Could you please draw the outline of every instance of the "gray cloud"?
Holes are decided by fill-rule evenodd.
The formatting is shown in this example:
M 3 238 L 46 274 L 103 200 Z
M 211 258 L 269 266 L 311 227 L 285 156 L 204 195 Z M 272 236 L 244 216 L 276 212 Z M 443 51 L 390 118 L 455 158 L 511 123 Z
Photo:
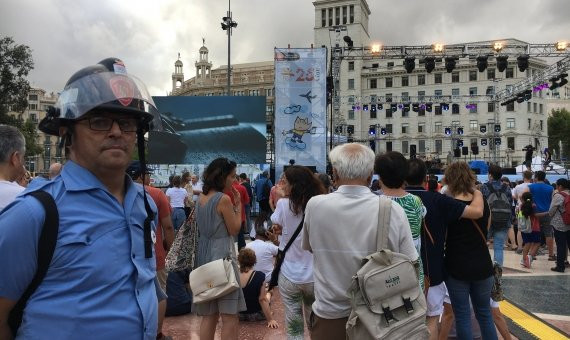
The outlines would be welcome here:
M 172 0 L 126 0 L 122 1 L 102 0 L 8 0 L 3 2 L 0 18 L 0 33 L 14 37 L 17 42 L 29 45 L 32 49 L 36 67 L 29 77 L 34 85 L 54 91 L 60 90 L 74 71 L 110 56 L 121 57 L 125 62 L 130 72 L 137 75 L 146 82 L 152 95 L 165 95 L 171 86 L 170 78 L 178 52 L 182 55 L 186 79 L 194 75 L 194 62 L 198 57 L 197 52 L 204 36 L 215 68 L 227 62 L 227 37 L 220 27 L 221 18 L 227 11 L 227 1 L 197 0 L 192 1 Z M 372 40 L 391 45 L 409 44 L 454 43 L 510 38 L 536 43 L 553 42 L 562 39 L 570 40 L 569 0 L 545 0 L 541 1 L 523 0 L 408 0 L 394 1 L 368 0 L 371 11 L 370 32 Z M 274 47 L 307 47 L 313 42 L 314 8 L 310 0 L 232 0 L 232 11 L 238 26 L 232 37 L 232 63 L 272 60 Z

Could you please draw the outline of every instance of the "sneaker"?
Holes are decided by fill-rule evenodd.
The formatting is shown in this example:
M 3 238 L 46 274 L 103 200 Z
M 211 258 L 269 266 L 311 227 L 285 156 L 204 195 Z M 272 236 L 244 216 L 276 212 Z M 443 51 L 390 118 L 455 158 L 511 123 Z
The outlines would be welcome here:
M 523 259 L 523 266 L 527 268 L 531 268 L 532 257 L 530 255 L 526 255 Z
M 522 254 L 523 250 L 524 249 L 517 249 L 516 252 L 516 254 Z
M 553 267 L 552 266 L 551 271 L 562 273 L 564 273 L 565 269 L 563 268 Z
M 556 261 L 556 256 L 554 255 L 549 255 L 548 260 L 549 261 Z

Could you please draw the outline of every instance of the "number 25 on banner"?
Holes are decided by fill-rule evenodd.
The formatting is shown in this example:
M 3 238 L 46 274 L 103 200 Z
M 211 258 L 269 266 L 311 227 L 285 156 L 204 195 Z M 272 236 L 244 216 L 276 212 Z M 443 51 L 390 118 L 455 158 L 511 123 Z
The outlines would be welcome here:
M 312 68 L 305 69 L 298 67 L 293 73 L 290 68 L 285 68 L 281 73 L 284 80 L 289 80 L 293 79 L 298 82 L 311 82 L 315 80 L 319 81 L 320 77 L 320 70 Z

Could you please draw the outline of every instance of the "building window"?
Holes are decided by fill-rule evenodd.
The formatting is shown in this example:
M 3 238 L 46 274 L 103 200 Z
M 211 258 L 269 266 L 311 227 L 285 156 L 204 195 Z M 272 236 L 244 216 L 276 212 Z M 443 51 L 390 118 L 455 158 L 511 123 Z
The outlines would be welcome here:
M 418 76 L 418 85 L 425 85 L 425 75 L 423 74 L 419 75 Z
M 472 96 L 476 96 L 477 94 L 477 87 L 470 87 L 469 90 L 469 95 Z
M 477 81 L 477 70 L 470 70 L 469 73 L 469 81 Z
M 402 92 L 401 96 L 401 100 L 404 102 L 409 102 L 410 100 L 409 96 L 409 92 Z
M 531 107 L 532 103 L 531 102 L 527 102 L 527 112 L 531 113 L 529 112 L 531 112 Z
M 343 24 L 347 24 L 347 6 L 343 6 L 342 9 Z
M 435 122 L 434 127 L 434 133 L 442 133 L 442 123 L 440 122 Z
M 386 124 L 386 129 L 387 133 L 393 133 L 393 125 L 391 124 Z
M 29 117 L 30 119 L 33 123 L 37 123 L 38 122 L 37 115 L 34 113 L 30 113 Z
M 387 93 L 386 95 L 385 93 L 385 98 L 386 102 L 392 102 L 392 95 L 391 93 Z
M 533 112 L 536 113 L 537 113 L 537 103 L 533 103 Z
M 472 104 L 471 103 L 470 110 L 469 112 L 472 113 L 477 113 L 477 108 L 478 104 L 476 103 Z
M 425 91 L 418 91 L 418 101 L 423 102 L 425 97 Z
M 393 142 L 389 141 L 387 142 L 386 143 L 386 151 L 388 152 L 392 151 L 393 147 L 392 148 L 392 143 Z
M 34 94 L 30 94 L 29 96 L 29 100 L 32 101 L 37 101 L 38 99 L 38 95 Z
M 37 110 L 37 104 L 33 103 L 30 103 L 28 107 L 29 107 L 29 110 Z
M 435 106 L 434 109 L 434 114 L 437 115 L 442 115 L 442 110 L 441 106 L 437 105 L 439 106 Z
M 478 121 L 476 120 L 470 120 L 469 127 L 470 130 L 473 131 L 477 131 L 478 129 Z
M 452 96 L 456 97 L 460 96 L 460 90 L 459 88 L 455 88 L 453 89 L 452 90 Z
M 403 125 L 402 123 L 401 130 L 402 134 L 406 134 L 409 133 L 409 124 L 405 123 Z
M 508 68 L 506 69 L 505 78 L 513 78 L 514 76 L 514 68 Z
M 390 69 L 394 67 L 394 62 L 387 62 L 387 68 Z
M 540 130 L 543 131 L 543 126 L 544 128 L 543 124 L 543 120 L 540 120 Z
M 328 10 L 328 18 L 329 26 L 333 26 L 333 10 L 334 9 L 330 8 Z
M 321 26 L 324 27 L 326 26 L 326 9 L 322 9 L 321 12 Z
M 393 116 L 393 112 L 391 108 L 389 107 L 388 107 L 385 112 L 386 114 L 386 118 L 392 118 Z
M 425 123 L 419 123 L 418 126 L 418 133 L 423 133 L 427 132 L 425 130 Z
M 348 102 L 349 104 L 353 104 L 355 100 L 354 95 L 353 97 L 352 95 L 348 97 Z
M 513 137 L 507 137 L 507 148 L 513 150 L 515 149 L 515 138 Z
M 487 79 L 490 80 L 495 79 L 495 68 L 488 68 L 487 71 Z
M 442 73 L 435 73 L 434 76 L 434 83 L 437 84 L 441 84 L 442 82 Z
M 426 141 L 424 140 L 419 140 L 418 143 L 418 152 L 421 153 L 425 153 L 426 149 L 425 147 Z
M 436 98 L 437 99 L 439 100 L 442 96 L 442 90 L 436 90 L 435 89 L 434 94 Z
M 506 128 L 509 129 L 514 129 L 515 127 L 515 118 L 507 118 L 506 121 Z
M 527 123 L 528 121 L 528 128 L 530 131 L 531 127 L 531 118 L 528 118 Z
M 348 79 L 348 88 L 349 90 L 353 90 L 354 88 L 354 79 Z
M 408 154 L 409 152 L 409 141 L 402 141 L 402 154 Z
M 494 112 L 495 108 L 495 104 L 493 102 L 489 102 L 488 105 L 488 112 L 490 113 Z
M 385 77 L 385 87 L 387 88 L 391 88 L 393 85 L 393 79 L 391 77 L 387 77 L 386 79 Z
M 460 76 L 459 72 L 455 71 L 457 72 L 452 72 L 452 83 L 458 83 L 460 80 Z
M 356 111 L 352 110 L 348 110 L 348 119 L 350 120 L 354 120 L 355 118 L 354 112 Z
M 349 12 L 350 24 L 354 23 L 354 5 L 350 5 L 349 10 L 350 10 Z
M 376 119 L 377 117 L 377 112 L 375 109 L 374 111 L 370 110 L 370 119 Z
M 439 154 L 443 153 L 442 152 L 442 140 L 435 140 L 435 152 Z
M 377 87 L 377 79 L 370 79 L 370 89 L 376 89 Z
M 335 7 L 335 23 L 336 25 L 340 25 L 340 14 L 341 8 L 339 7 Z
M 351 62 L 348 62 L 348 71 L 354 71 L 355 67 L 355 63 L 353 61 L 349 61 Z
M 541 114 L 545 113 L 543 111 L 543 104 L 539 104 L 539 113 Z
M 454 103 L 453 105 L 452 103 L 452 114 L 459 114 L 460 112 L 460 108 L 459 104 Z
M 407 76 L 402 76 L 402 87 L 407 86 L 409 86 L 409 77 Z

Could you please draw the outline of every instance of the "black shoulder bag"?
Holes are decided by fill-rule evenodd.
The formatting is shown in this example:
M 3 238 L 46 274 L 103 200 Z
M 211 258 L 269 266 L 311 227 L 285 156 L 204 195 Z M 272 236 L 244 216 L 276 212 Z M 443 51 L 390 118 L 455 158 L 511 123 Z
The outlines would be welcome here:
M 36 191 L 29 194 L 37 199 L 43 205 L 45 212 L 45 219 L 38 243 L 38 248 L 37 269 L 34 277 L 23 294 L 10 312 L 8 320 L 8 324 L 15 338 L 17 331 L 21 324 L 24 310 L 28 300 L 42 282 L 46 274 L 52 259 L 56 244 L 59 230 L 59 215 L 57 207 L 54 200 L 51 195 L 44 191 Z
M 288 242 L 283 250 L 279 250 L 276 259 L 275 265 L 271 275 L 271 278 L 268 286 L 268 290 L 270 290 L 278 285 L 278 279 L 281 267 L 283 263 L 285 255 L 287 251 L 291 246 L 301 231 L 303 227 L 305 215 L 304 214 L 300 223 L 291 238 Z

